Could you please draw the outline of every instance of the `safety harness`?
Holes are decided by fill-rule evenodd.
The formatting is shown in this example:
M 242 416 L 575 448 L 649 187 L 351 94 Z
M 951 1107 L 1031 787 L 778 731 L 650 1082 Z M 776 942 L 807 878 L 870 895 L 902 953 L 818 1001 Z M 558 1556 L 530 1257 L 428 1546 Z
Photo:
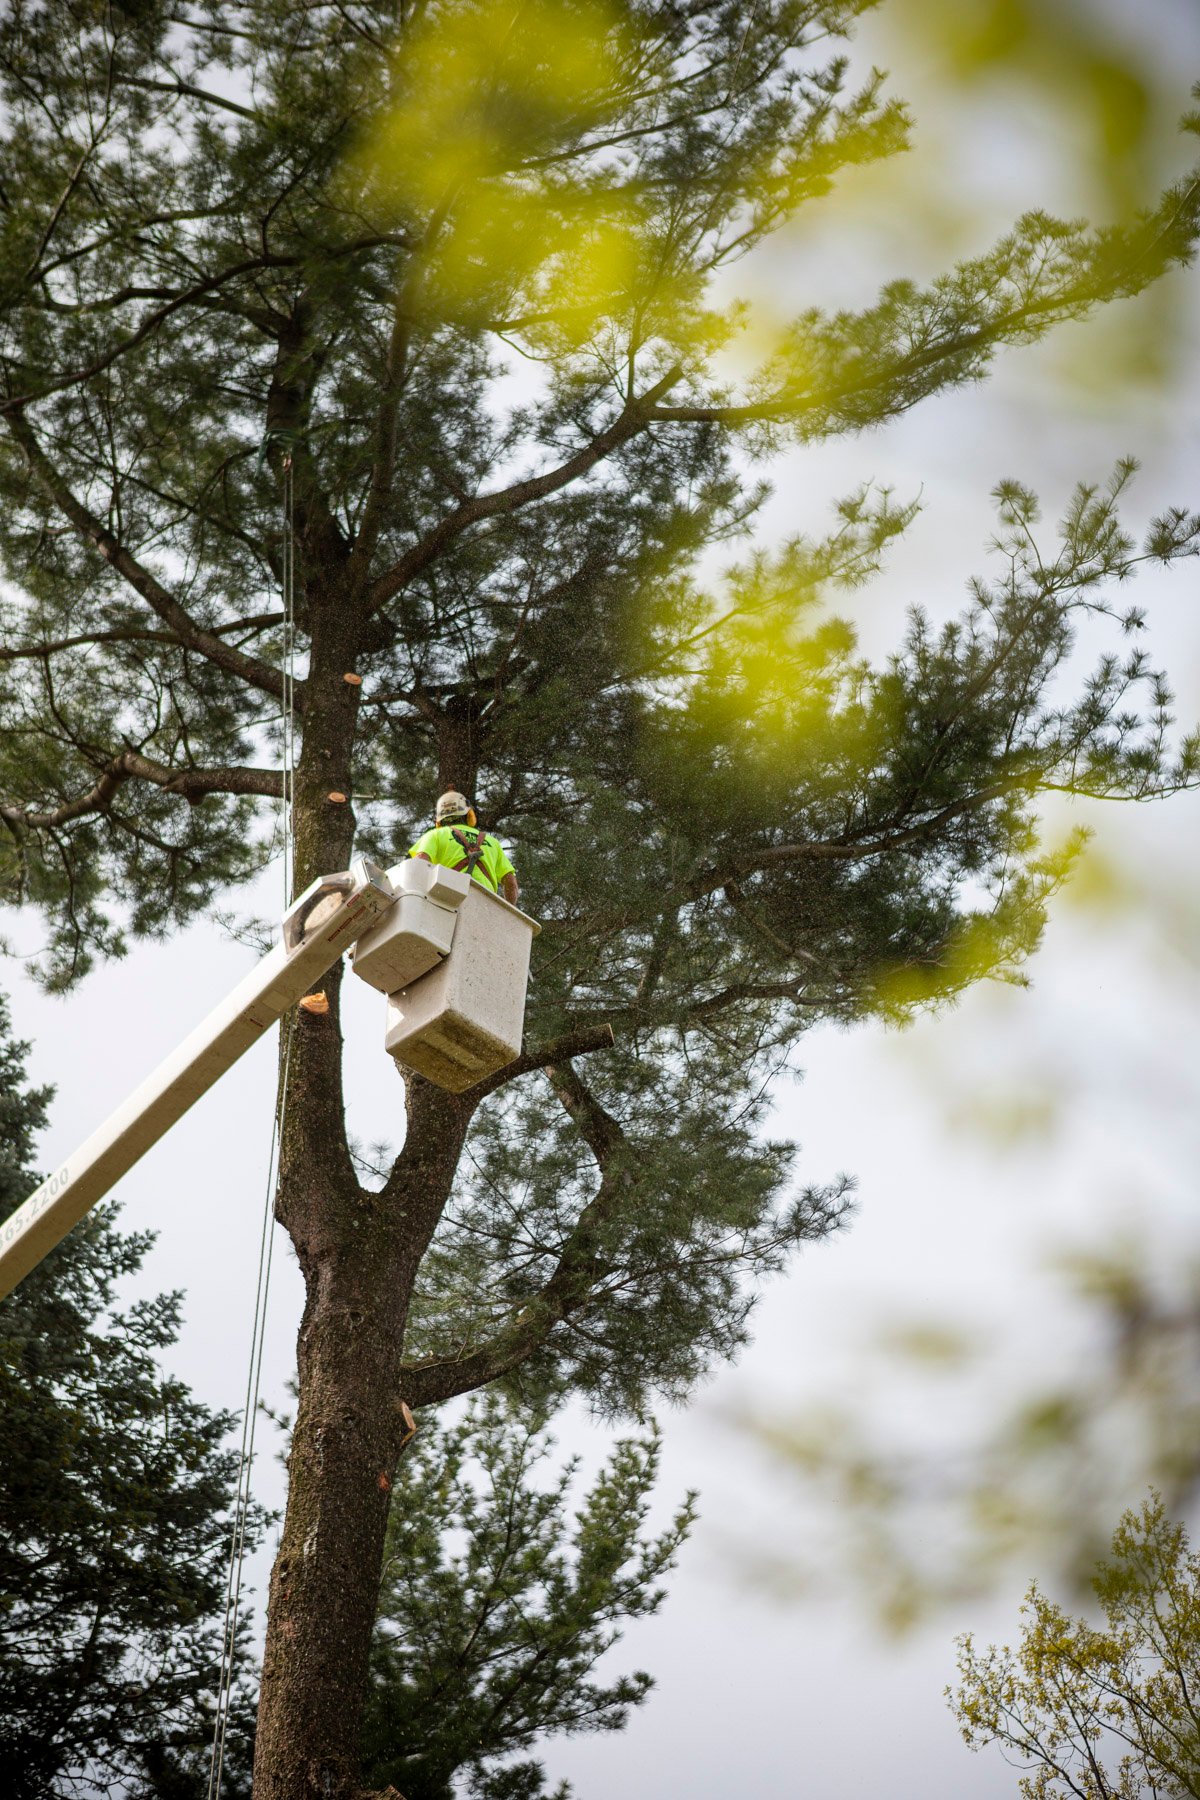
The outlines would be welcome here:
M 464 859 L 454 866 L 458 870 L 464 870 L 471 878 L 480 861 L 487 840 L 484 832 L 480 829 L 473 845 L 465 835 L 463 829 L 451 826 L 451 835 L 465 853 Z M 481 872 L 488 885 L 495 890 L 486 866 Z

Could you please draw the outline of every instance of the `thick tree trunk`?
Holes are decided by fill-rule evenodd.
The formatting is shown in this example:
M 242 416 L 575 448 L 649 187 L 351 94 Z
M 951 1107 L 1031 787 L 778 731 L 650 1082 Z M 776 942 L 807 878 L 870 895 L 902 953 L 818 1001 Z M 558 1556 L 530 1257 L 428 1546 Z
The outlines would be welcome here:
M 397 1172 L 381 1194 L 334 1185 L 315 1171 L 292 1169 L 289 1186 L 290 1225 L 307 1281 L 307 1301 L 299 1338 L 299 1406 L 289 1462 L 289 1491 L 283 1536 L 272 1576 L 255 1760 L 255 1800 L 340 1800 L 357 1792 L 359 1727 L 380 1578 L 388 1498 L 405 1431 L 398 1405 L 405 1321 L 420 1261 L 451 1188 L 471 1108 L 416 1079 L 409 1087 L 408 1132 Z M 329 1017 L 313 1021 L 319 1031 L 331 1030 Z
M 332 1237 L 306 1269 L 308 1297 L 299 1339 L 299 1407 L 289 1464 L 289 1491 L 284 1531 L 271 1582 L 255 1762 L 255 1794 L 262 1800 L 330 1800 L 353 1793 L 358 1785 L 358 1730 L 379 1581 L 389 1492 L 403 1433 L 394 1405 L 405 1302 L 394 1257 L 375 1255 L 380 1235 L 364 1221 L 357 1245 Z M 324 1190 L 313 1201 L 342 1224 L 358 1209 L 357 1198 Z
M 308 1291 L 298 1343 L 299 1402 L 289 1461 L 289 1487 L 283 1534 L 271 1581 L 256 1743 L 255 1800 L 349 1800 L 359 1789 L 359 1727 L 380 1578 L 389 1493 L 405 1432 L 398 1403 L 405 1323 L 419 1264 L 451 1187 L 472 1107 L 415 1079 L 408 1087 L 408 1133 L 396 1170 L 383 1193 L 366 1193 L 357 1182 L 344 1132 L 338 967 L 322 983 L 331 1003 L 327 1014 L 298 1013 L 294 1032 L 281 1163 L 279 1215 L 295 1244 Z M 302 756 L 296 783 L 297 890 L 320 872 L 346 866 L 352 848 L 353 818 L 349 802 L 329 801 L 330 792 L 350 794 L 356 690 L 341 679 L 353 667 L 355 622 L 346 603 L 314 617 Z

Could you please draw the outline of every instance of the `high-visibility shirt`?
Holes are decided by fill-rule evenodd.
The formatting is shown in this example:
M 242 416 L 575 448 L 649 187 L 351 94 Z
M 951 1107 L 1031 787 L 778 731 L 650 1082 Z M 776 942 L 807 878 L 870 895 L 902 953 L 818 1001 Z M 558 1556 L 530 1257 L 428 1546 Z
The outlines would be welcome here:
M 482 851 L 472 870 L 472 877 L 493 892 L 498 891 L 504 876 L 515 871 L 498 838 L 475 827 L 464 825 L 436 827 L 426 832 L 410 850 L 409 856 L 425 855 L 432 863 L 453 868 L 464 866 L 478 839 L 484 838 Z

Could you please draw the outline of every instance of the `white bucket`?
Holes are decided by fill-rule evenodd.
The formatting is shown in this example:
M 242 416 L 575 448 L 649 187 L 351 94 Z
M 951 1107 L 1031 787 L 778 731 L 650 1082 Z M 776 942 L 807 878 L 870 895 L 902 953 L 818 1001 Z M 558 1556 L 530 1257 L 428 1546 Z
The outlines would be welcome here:
M 534 920 L 472 879 L 455 919 L 450 955 L 388 999 L 386 1048 L 396 1061 L 449 1091 L 459 1092 L 510 1063 L 521 1051 L 531 943 L 541 928 Z

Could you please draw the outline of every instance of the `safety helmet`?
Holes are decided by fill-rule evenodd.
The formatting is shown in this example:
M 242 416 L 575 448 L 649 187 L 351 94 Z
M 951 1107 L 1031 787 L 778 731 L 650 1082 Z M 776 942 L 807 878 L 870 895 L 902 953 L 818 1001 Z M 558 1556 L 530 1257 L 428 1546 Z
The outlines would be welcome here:
M 463 794 L 454 790 L 448 790 L 439 797 L 436 803 L 435 819 L 439 825 L 446 819 L 454 819 L 466 816 L 471 809 L 470 804 Z

